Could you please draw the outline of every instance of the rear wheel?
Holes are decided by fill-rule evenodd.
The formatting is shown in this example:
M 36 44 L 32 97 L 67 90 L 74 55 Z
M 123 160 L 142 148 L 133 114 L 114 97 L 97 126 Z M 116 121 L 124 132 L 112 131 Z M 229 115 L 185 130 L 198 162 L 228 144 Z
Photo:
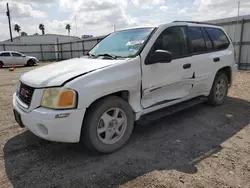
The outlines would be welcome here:
M 114 96 L 110 96 L 94 103 L 87 112 L 86 117 L 83 124 L 82 133 L 82 139 L 87 147 L 90 149 L 97 151 L 101 153 L 110 153 L 115 151 L 122 147 L 128 140 L 132 132 L 134 124 L 134 115 L 132 110 L 129 104 L 121 98 Z
M 0 61 L 0 67 L 1 69 L 4 65 L 2 61 Z
M 212 88 L 210 92 L 210 94 L 208 98 L 208 103 L 215 106 L 222 105 L 224 102 L 227 96 L 228 90 L 228 78 L 225 73 L 218 73 L 216 77 L 215 78 Z

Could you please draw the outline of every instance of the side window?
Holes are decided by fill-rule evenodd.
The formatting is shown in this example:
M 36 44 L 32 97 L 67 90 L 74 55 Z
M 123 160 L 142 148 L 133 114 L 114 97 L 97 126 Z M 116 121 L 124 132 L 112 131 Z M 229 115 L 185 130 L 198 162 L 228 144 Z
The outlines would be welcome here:
M 213 44 L 206 31 L 203 27 L 202 29 L 203 35 L 204 37 L 207 50 L 208 51 L 214 50 L 213 49 Z
M 229 44 L 230 44 L 228 39 L 224 32 L 220 29 L 216 28 L 212 28 L 206 27 L 205 29 L 209 35 L 212 40 L 214 45 L 214 49 L 218 50 L 222 50 L 228 48 Z
M 12 56 L 17 57 L 21 57 L 22 55 L 18 53 L 13 53 L 12 51 Z
M 178 27 L 174 27 L 168 28 L 164 31 L 161 34 L 155 42 L 152 49 L 150 49 L 154 51 L 159 50 L 164 50 L 168 51 L 172 53 L 173 59 L 185 56 L 188 54 L 188 50 L 187 39 L 185 31 L 185 27 L 180 27 L 182 26 Z
M 194 53 L 199 53 L 206 52 L 206 48 L 205 41 L 203 37 L 203 35 L 200 27 L 188 27 L 188 36 L 190 40 L 191 44 L 191 52 Z
M 2 53 L 1 52 L 0 56 L 7 57 L 11 56 L 10 55 L 10 53 L 6 52 Z

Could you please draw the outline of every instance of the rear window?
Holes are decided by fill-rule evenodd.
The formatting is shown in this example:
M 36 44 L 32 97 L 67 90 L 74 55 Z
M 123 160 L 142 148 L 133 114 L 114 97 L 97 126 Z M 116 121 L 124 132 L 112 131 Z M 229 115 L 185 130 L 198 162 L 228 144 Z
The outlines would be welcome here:
M 1 52 L 0 56 L 6 56 L 4 57 L 9 56 L 10 56 L 10 53 L 6 52 L 2 53 Z
M 228 48 L 229 44 L 230 44 L 228 39 L 224 32 L 220 29 L 216 28 L 210 28 L 206 27 L 205 29 L 209 35 L 213 42 L 214 48 L 216 50 L 222 50 Z

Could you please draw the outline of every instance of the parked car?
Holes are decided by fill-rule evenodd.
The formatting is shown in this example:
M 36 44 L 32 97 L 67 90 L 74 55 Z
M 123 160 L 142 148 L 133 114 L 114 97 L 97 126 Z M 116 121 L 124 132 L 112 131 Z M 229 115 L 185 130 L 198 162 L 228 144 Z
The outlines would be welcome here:
M 233 44 L 229 37 L 220 26 L 189 22 L 174 22 L 156 27 L 132 29 L 114 32 L 105 38 L 90 51 L 87 56 L 68 60 L 53 64 L 30 71 L 21 76 L 19 85 L 13 97 L 14 112 L 16 120 L 21 126 L 25 126 L 36 135 L 46 140 L 64 142 L 82 142 L 89 148 L 102 153 L 108 153 L 113 152 L 122 147 L 128 140 L 131 135 L 134 126 L 134 122 L 154 111 L 174 105 L 180 105 L 199 96 L 207 98 L 207 102 L 213 105 L 221 105 L 225 101 L 229 88 L 232 84 L 237 66 L 235 62 L 235 52 Z
M 8 66 L 13 65 L 11 64 L 18 65 L 22 65 L 33 66 L 39 64 L 39 60 L 35 57 L 29 56 L 27 56 L 21 53 L 13 51 L 1 51 L 0 54 L 0 68 L 7 65 Z

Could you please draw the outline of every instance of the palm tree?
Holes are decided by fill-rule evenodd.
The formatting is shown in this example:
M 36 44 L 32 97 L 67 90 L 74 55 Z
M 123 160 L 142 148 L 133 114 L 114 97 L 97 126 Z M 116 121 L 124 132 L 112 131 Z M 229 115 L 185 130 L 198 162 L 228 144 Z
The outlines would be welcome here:
M 67 24 L 65 28 L 67 31 L 68 29 L 68 35 L 70 35 L 70 32 L 71 28 L 70 24 Z
M 42 35 L 46 34 L 45 33 L 45 29 L 44 24 L 39 24 L 39 28 L 42 32 Z
M 18 33 L 18 36 L 20 31 L 21 31 L 21 27 L 17 24 L 15 24 L 14 26 L 14 30 Z

